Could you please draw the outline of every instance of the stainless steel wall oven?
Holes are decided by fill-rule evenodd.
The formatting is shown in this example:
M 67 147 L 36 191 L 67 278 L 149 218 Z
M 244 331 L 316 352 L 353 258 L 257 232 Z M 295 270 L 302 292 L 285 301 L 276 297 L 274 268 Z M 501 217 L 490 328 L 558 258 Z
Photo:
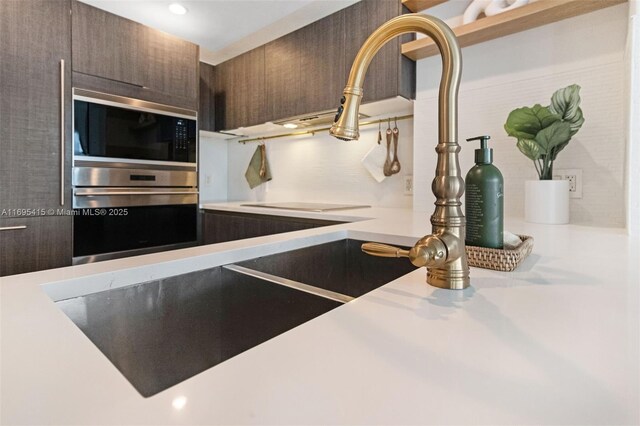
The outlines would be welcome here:
M 129 98 L 93 92 L 75 88 L 74 93 L 74 147 L 72 176 L 73 192 L 73 240 L 74 264 L 85 263 L 108 259 L 190 246 L 198 243 L 197 131 L 196 112 Z

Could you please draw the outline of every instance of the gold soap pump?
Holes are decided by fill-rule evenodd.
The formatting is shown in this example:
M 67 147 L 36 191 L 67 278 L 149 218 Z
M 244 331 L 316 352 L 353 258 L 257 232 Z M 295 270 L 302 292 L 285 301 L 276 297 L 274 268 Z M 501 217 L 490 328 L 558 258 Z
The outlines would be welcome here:
M 436 149 L 438 156 L 435 177 L 432 184 L 433 193 L 436 197 L 435 210 L 431 217 L 432 233 L 422 238 L 409 250 L 377 243 L 362 244 L 362 251 L 375 256 L 390 257 L 407 257 L 417 267 L 427 266 L 427 283 L 439 288 L 452 289 L 463 289 L 469 286 L 469 270 L 465 249 L 465 219 L 461 209 L 460 199 L 464 192 L 464 182 L 461 174 L 458 157 L 460 147 L 457 141 L 457 99 L 462 66 L 460 49 L 453 31 L 442 21 L 435 17 L 419 14 L 406 14 L 390 20 L 374 31 L 364 43 L 354 61 L 330 134 L 340 139 L 349 140 L 359 139 L 358 113 L 363 94 L 364 77 L 371 61 L 380 48 L 390 40 L 405 33 L 419 32 L 431 37 L 435 41 L 442 57 L 442 76 L 440 81 L 438 111 L 439 139 Z

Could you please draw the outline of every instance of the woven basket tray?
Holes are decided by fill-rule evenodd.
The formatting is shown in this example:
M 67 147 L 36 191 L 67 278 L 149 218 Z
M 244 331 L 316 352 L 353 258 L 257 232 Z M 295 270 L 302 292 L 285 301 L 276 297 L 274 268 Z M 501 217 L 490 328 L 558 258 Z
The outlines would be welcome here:
M 534 240 L 532 236 L 518 235 L 522 241 L 520 245 L 514 249 L 496 249 L 473 246 L 466 246 L 466 253 L 468 258 L 468 262 L 470 266 L 507 272 L 512 271 L 517 268 L 520 263 L 531 253 Z

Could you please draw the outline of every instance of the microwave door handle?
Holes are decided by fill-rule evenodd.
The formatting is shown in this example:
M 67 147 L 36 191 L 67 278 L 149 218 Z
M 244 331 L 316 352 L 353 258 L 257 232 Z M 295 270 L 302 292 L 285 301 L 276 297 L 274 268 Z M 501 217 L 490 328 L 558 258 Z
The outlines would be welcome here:
M 90 197 L 97 196 L 103 196 L 126 195 L 147 195 L 151 196 L 158 195 L 194 195 L 198 192 L 190 191 L 158 191 L 154 192 L 144 191 L 123 191 L 101 192 L 92 192 L 76 191 L 75 194 L 77 196 L 86 196 Z

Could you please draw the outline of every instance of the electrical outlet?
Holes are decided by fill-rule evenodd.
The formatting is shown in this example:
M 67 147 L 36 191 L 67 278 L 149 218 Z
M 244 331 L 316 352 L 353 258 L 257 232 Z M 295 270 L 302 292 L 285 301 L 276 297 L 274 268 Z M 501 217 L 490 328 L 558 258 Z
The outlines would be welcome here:
M 411 175 L 405 175 L 404 178 L 404 195 L 413 195 L 413 176 Z
M 212 176 L 209 174 L 205 174 L 205 186 L 210 186 L 212 182 Z
M 582 198 L 582 169 L 556 169 L 554 171 L 553 180 L 568 180 L 569 184 L 570 198 Z

